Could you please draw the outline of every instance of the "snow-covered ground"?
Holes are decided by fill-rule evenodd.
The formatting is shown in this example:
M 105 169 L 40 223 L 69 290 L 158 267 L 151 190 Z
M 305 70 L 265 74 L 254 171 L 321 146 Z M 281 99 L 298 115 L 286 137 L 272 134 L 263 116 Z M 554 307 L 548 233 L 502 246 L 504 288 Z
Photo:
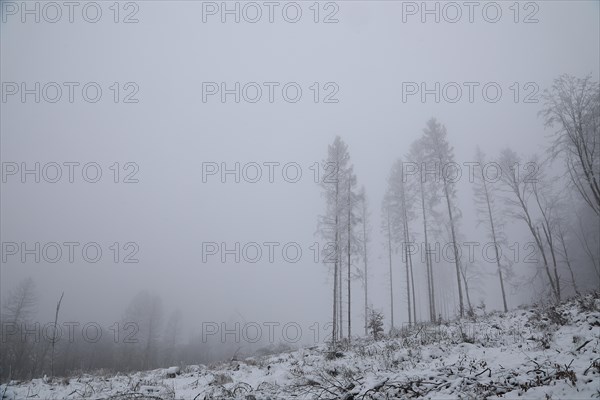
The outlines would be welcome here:
M 600 297 L 597 293 L 577 300 L 568 301 L 557 307 L 542 306 L 491 314 L 472 321 L 467 319 L 436 325 L 425 325 L 403 330 L 394 337 L 376 341 L 358 338 L 350 347 L 333 354 L 324 346 L 270 356 L 252 358 L 208 366 L 186 366 L 172 379 L 174 369 L 163 369 L 129 374 L 76 376 L 47 383 L 40 379 L 0 386 L 0 394 L 9 399 L 214 399 L 234 398 L 247 399 L 382 399 L 405 398 L 447 399 L 452 398 L 487 399 L 587 399 L 600 397 Z

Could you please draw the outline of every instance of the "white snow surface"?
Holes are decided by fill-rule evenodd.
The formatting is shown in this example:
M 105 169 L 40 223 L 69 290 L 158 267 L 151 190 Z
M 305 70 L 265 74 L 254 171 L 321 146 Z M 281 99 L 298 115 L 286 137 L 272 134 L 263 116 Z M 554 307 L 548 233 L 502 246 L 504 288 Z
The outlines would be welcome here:
M 180 374 L 173 378 L 166 377 L 171 368 L 125 374 L 72 376 L 47 383 L 42 379 L 0 385 L 0 394 L 6 399 L 244 399 L 397 399 L 410 398 L 443 399 L 585 399 L 600 397 L 600 295 L 595 293 L 554 306 L 538 306 L 477 317 L 476 321 L 465 319 L 434 325 L 418 325 L 378 341 L 359 337 L 333 354 L 325 345 L 269 356 L 255 357 L 212 365 L 182 366 Z

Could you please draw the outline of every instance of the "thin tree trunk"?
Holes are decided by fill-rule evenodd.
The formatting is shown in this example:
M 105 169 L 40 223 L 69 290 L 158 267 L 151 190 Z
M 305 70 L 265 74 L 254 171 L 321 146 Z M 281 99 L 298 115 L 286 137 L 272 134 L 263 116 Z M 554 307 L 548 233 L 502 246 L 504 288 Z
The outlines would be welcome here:
M 502 273 L 497 239 L 495 230 L 495 226 L 492 212 L 488 189 L 487 188 L 486 179 L 483 172 L 483 168 L 479 167 L 481 168 L 482 179 L 485 197 L 488 211 L 488 215 L 492 233 L 492 237 L 494 244 L 495 254 L 502 296 L 503 302 L 504 312 L 508 311 L 507 303 L 504 285 Z
M 580 296 L 580 293 L 577 286 L 574 274 L 570 261 L 568 254 L 564 236 L 564 233 L 560 227 L 559 226 L 558 236 L 559 234 L 559 239 L 561 243 L 563 251 L 565 261 L 569 270 L 573 287 L 576 294 Z
M 343 258 L 340 258 L 339 267 L 338 286 L 339 284 L 338 299 L 338 311 L 339 323 L 338 327 L 340 336 L 340 340 L 344 338 L 343 321 L 343 267 L 344 263 L 342 262 Z M 340 248 L 341 251 L 341 245 Z
M 421 202 L 423 218 L 424 237 L 425 253 L 426 270 L 428 291 L 429 315 L 430 321 L 434 322 L 433 321 L 434 317 L 432 306 L 432 289 L 431 285 L 429 249 L 428 241 L 427 228 L 427 220 L 425 207 L 424 190 L 422 179 L 420 179 L 420 186 Z
M 51 363 L 51 377 L 53 380 L 54 376 L 54 356 L 55 352 L 56 334 L 56 329 L 59 312 L 61 304 L 64 294 L 64 292 L 63 292 L 57 304 L 55 316 L 54 326 L 53 333 L 52 342 Z
M 405 254 L 406 278 L 408 311 L 409 327 L 413 322 L 417 322 L 411 317 L 411 302 L 410 271 L 412 268 L 412 262 L 410 259 L 410 252 L 408 248 L 409 240 L 408 219 L 406 202 L 404 188 L 404 182 L 401 182 L 402 186 L 401 199 L 402 210 L 403 216 L 403 231 Z M 412 294 L 414 299 L 414 281 Z
M 516 196 L 522 209 L 524 214 L 521 216 L 526 223 L 536 243 L 536 245 L 542 256 L 545 271 L 547 275 L 553 293 L 556 298 L 556 290 L 552 276 L 550 270 L 547 258 L 541 238 L 539 231 L 535 227 L 532 220 L 528 209 L 524 199 L 518 187 L 518 183 L 515 183 L 516 181 L 514 177 L 512 179 L 512 185 L 516 185 L 512 189 Z
M 462 318 L 464 315 L 464 309 L 462 289 L 461 281 L 460 276 L 460 268 L 459 263 L 458 250 L 456 242 L 456 238 L 451 203 L 449 195 L 447 185 L 446 178 L 444 175 L 444 192 L 446 199 L 450 223 L 454 254 L 457 279 L 459 299 L 460 315 Z
M 366 218 L 367 213 L 365 201 L 363 198 L 363 238 L 364 242 L 363 247 L 364 271 L 364 322 L 365 336 L 369 335 L 368 334 L 368 287 L 367 248 Z
M 467 304 L 468 308 L 471 313 L 473 312 L 473 309 L 472 304 L 470 300 L 470 295 L 469 291 L 468 282 L 466 278 L 466 272 L 462 272 L 462 270 L 461 269 L 461 274 L 463 279 L 465 290 L 465 292 L 467 300 Z
M 559 301 L 559 299 L 555 285 L 554 280 L 552 277 L 550 269 L 545 251 L 543 245 L 540 233 L 539 232 L 539 228 L 533 227 L 531 224 L 530 228 L 542 257 L 544 264 L 545 271 L 549 280 L 554 297 L 555 295 L 555 300 Z
M 336 259 L 334 268 L 333 301 L 333 309 L 332 340 L 332 344 L 335 349 L 337 335 L 337 277 L 338 263 Z
M 410 265 L 411 281 L 412 296 L 413 314 L 413 322 L 415 323 L 417 322 L 416 303 L 415 287 L 414 282 L 414 274 L 413 269 L 412 256 L 409 251 L 409 261 Z
M 348 187 L 348 211 L 347 232 L 348 236 L 347 241 L 347 264 L 348 268 L 347 275 L 347 292 L 348 304 L 347 308 L 348 328 L 348 342 L 352 341 L 351 340 L 351 213 L 350 184 Z
M 406 246 L 406 238 L 404 244 L 405 249 L 404 254 L 405 258 L 406 280 L 407 293 L 408 321 L 410 327 L 412 325 L 411 304 L 410 278 L 409 270 L 408 251 L 407 247 Z
M 561 298 L 560 288 L 560 284 L 557 269 L 557 265 L 552 236 L 551 226 L 547 212 L 542 206 L 538 194 L 537 186 L 533 185 L 533 191 L 536 202 L 542 215 L 543 221 L 542 226 L 544 233 L 545 239 L 548 244 L 552 259 L 553 263 L 554 285 L 555 295 L 559 302 Z M 539 234 L 539 228 L 538 230 L 538 236 Z M 541 241 L 541 235 L 540 238 Z
M 389 210 L 389 206 L 387 209 L 387 218 L 388 240 L 388 249 L 389 263 L 390 285 L 390 296 L 391 318 L 391 325 L 392 331 L 395 327 L 394 322 L 393 295 L 393 286 L 392 263 L 392 259 L 391 238 L 390 215 Z
M 500 281 L 501 290 L 503 302 L 504 311 L 507 312 L 508 310 L 506 297 L 503 279 L 501 267 L 499 254 L 498 245 L 496 241 L 495 233 L 493 233 L 493 236 L 495 252 L 497 264 L 499 281 Z
M 552 238 L 552 234 L 550 226 L 548 222 L 544 222 L 542 226 L 546 240 L 548 244 L 553 264 L 553 272 L 555 281 L 556 289 L 556 294 L 559 301 L 560 301 L 561 297 L 560 282 L 557 269 L 557 263 L 555 251 L 554 246 L 554 242 Z
M 433 266 L 433 262 L 431 258 L 431 251 L 428 252 L 430 274 L 429 272 L 429 274 L 431 282 L 431 310 L 432 316 L 431 321 L 434 322 L 436 321 L 436 311 L 435 294 L 434 275 Z
M 336 179 L 336 187 L 335 226 L 335 249 L 334 247 L 335 255 L 334 267 L 333 294 L 333 305 L 332 342 L 332 346 L 335 350 L 336 345 L 336 341 L 338 332 L 337 327 L 337 287 L 339 254 L 339 233 L 338 226 L 339 222 L 338 215 L 338 183 Z

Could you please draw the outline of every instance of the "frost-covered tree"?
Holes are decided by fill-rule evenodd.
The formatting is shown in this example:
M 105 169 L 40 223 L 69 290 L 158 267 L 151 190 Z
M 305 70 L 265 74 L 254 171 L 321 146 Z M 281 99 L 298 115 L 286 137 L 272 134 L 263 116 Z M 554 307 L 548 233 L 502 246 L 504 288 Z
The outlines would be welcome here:
M 542 112 L 547 127 L 558 127 L 549 150 L 553 157 L 561 157 L 564 161 L 571 184 L 581 196 L 584 201 L 593 209 L 597 216 L 600 216 L 600 85 L 592 80 L 590 76 L 579 78 L 565 74 L 554 80 L 553 86 L 545 92 L 544 98 L 545 102 Z
M 558 256 L 557 241 L 556 237 L 558 229 L 558 223 L 559 217 L 558 213 L 559 205 L 559 197 L 552 192 L 552 183 L 547 179 L 538 165 L 538 171 L 531 183 L 532 192 L 535 203 L 538 207 L 540 217 L 538 219 L 536 228 L 539 234 L 544 240 L 544 249 L 547 250 L 550 256 L 548 257 L 552 263 L 552 270 L 554 278 L 555 295 L 559 302 L 561 298 L 561 280 L 558 273 Z M 541 235 L 539 232 L 541 226 Z
M 523 164 L 520 157 L 508 147 L 501 152 L 498 162 L 502 171 L 501 179 L 506 193 L 503 197 L 509 213 L 513 218 L 523 221 L 527 226 L 531 235 L 542 258 L 543 270 L 548 278 L 548 282 L 555 300 L 560 301 L 560 283 L 554 249 L 553 232 L 553 221 L 555 214 L 555 206 L 544 187 L 544 183 L 540 174 L 539 162 L 531 161 Z M 536 205 L 542 216 L 536 219 L 535 205 Z M 548 247 L 552 250 L 548 254 Z
M 379 340 L 379 339 L 383 333 L 383 322 L 384 318 L 383 313 L 370 308 L 369 313 L 369 321 L 368 326 L 370 331 L 373 336 L 374 340 Z
M 344 239 L 346 260 L 347 284 L 347 315 L 348 339 L 351 340 L 352 331 L 351 326 L 351 284 L 352 280 L 357 274 L 353 273 L 356 268 L 353 268 L 352 260 L 354 256 L 360 254 L 361 243 L 356 228 L 360 222 L 360 211 L 361 203 L 360 194 L 356 192 L 357 181 L 356 176 L 353 171 L 353 167 L 349 166 L 345 172 L 343 183 L 344 187 L 345 204 L 343 225 L 345 226 L 344 233 L 345 237 Z
M 415 218 L 414 205 L 416 201 L 416 194 L 414 190 L 411 191 L 404 172 L 405 162 L 400 158 L 392 167 L 388 181 L 388 188 L 384 200 L 384 209 L 389 211 L 390 239 L 397 248 L 399 246 L 402 252 L 402 258 L 405 265 L 406 287 L 407 313 L 410 325 L 416 318 L 416 314 L 414 286 L 414 280 L 412 274 L 412 256 L 409 245 L 411 244 L 409 223 Z
M 433 213 L 432 207 L 440 200 L 436 193 L 436 182 L 432 180 L 427 181 L 423 179 L 421 171 L 422 167 L 425 163 L 425 148 L 422 140 L 418 140 L 412 143 L 408 158 L 410 162 L 406 165 L 411 165 L 420 173 L 416 174 L 407 174 L 407 183 L 415 187 L 417 192 L 416 201 L 421 210 L 423 226 L 423 233 L 427 288 L 430 321 L 434 322 L 436 318 L 435 303 L 435 290 L 433 268 L 430 251 L 430 245 L 429 241 L 430 233 L 430 217 Z
M 453 149 L 450 145 L 447 139 L 447 132 L 445 126 L 437 122 L 434 117 L 428 121 L 421 140 L 424 151 L 426 171 L 431 169 L 436 171 L 434 179 L 440 182 L 442 196 L 445 200 L 451 234 L 451 240 L 453 249 L 459 299 L 459 308 L 461 318 L 464 314 L 464 310 L 463 295 L 461 281 L 461 275 L 460 256 L 456 236 L 456 225 L 459 212 L 456 206 L 456 182 L 451 175 L 453 166 L 455 165 Z
M 348 178 L 353 176 L 348 148 L 344 141 L 337 135 L 332 144 L 328 146 L 328 152 L 327 157 L 322 163 L 324 174 L 321 182 L 322 194 L 325 199 L 326 205 L 325 214 L 319 217 L 318 230 L 321 236 L 328 244 L 324 248 L 324 262 L 334 264 L 333 272 L 332 343 L 333 347 L 343 332 L 342 324 L 343 322 L 341 309 L 342 297 L 342 262 L 341 251 L 348 243 L 343 241 L 348 231 L 348 226 L 343 222 L 349 218 L 347 213 L 348 193 Z

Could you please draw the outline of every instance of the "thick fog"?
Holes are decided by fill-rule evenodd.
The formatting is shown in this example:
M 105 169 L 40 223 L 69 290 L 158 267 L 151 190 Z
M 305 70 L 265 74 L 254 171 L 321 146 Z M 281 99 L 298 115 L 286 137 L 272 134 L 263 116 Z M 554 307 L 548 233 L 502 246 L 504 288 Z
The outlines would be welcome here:
M 110 337 L 109 327 L 128 322 L 134 298 L 146 290 L 148 298 L 160 298 L 160 340 L 166 340 L 172 315 L 179 309 L 182 317 L 176 344 L 186 345 L 211 329 L 256 324 L 263 330 L 257 343 L 252 343 L 256 325 L 237 341 L 232 333 L 220 348 L 221 332 L 209 331 L 213 345 L 197 363 L 232 357 L 236 350 L 248 354 L 269 344 L 310 345 L 323 342 L 331 334 L 333 263 L 324 261 L 328 239 L 319 232 L 319 220 L 328 210 L 322 182 L 327 173 L 328 148 L 338 135 L 347 145 L 358 188 L 364 185 L 369 210 L 368 275 L 368 305 L 384 313 L 386 331 L 391 327 L 389 256 L 382 205 L 393 163 L 407 155 L 432 117 L 444 126 L 463 176 L 455 184 L 459 242 L 489 243 L 485 222 L 478 224 L 469 167 L 479 146 L 490 161 L 508 146 L 525 159 L 536 152 L 541 164 L 559 126 L 545 127 L 543 93 L 563 74 L 598 82 L 600 65 L 600 7 L 597 1 L 508 2 L 447 5 L 443 2 L 359 1 L 272 3 L 160 1 L 77 3 L 19 2 L 2 1 L 1 45 L 1 228 L 2 256 L 0 289 L 3 305 L 25 278 L 33 278 L 37 300 L 31 322 L 54 323 L 57 303 L 64 291 L 57 322 L 98 323 Z M 548 297 L 544 272 L 534 274 L 539 265 L 523 262 L 533 240 L 526 224 L 504 213 L 506 242 L 521 249 L 505 282 L 508 309 Z M 473 308 L 484 303 L 487 311 L 504 308 L 494 260 L 482 260 L 481 246 L 476 248 L 469 294 Z M 438 312 L 443 320 L 457 317 L 459 310 L 454 262 L 443 258 L 434 264 Z M 589 226 L 598 226 L 598 217 L 568 183 L 562 160 L 542 165 L 558 192 L 568 196 L 566 211 L 581 210 Z M 405 266 L 400 245 L 393 245 L 392 258 L 395 326 L 408 323 Z M 598 279 L 575 235 L 569 237 L 576 279 L 582 291 L 598 287 Z M 414 260 L 416 320 L 430 320 L 421 253 Z M 364 335 L 364 281 L 353 276 L 351 309 L 353 335 Z M 411 225 L 416 242 L 423 242 L 420 201 Z M 429 222 L 440 231 L 429 239 L 442 245 L 450 243 L 441 223 Z M 568 270 L 561 264 L 564 296 L 574 294 Z M 357 250 L 351 261 L 353 275 L 363 270 L 363 254 Z M 344 274 L 342 312 L 346 331 L 347 283 Z M 446 218 L 444 199 L 435 208 Z M 352 228 L 362 238 L 362 221 Z M 591 243 L 592 254 L 598 254 L 598 241 Z M 270 323 L 275 337 L 268 337 Z

